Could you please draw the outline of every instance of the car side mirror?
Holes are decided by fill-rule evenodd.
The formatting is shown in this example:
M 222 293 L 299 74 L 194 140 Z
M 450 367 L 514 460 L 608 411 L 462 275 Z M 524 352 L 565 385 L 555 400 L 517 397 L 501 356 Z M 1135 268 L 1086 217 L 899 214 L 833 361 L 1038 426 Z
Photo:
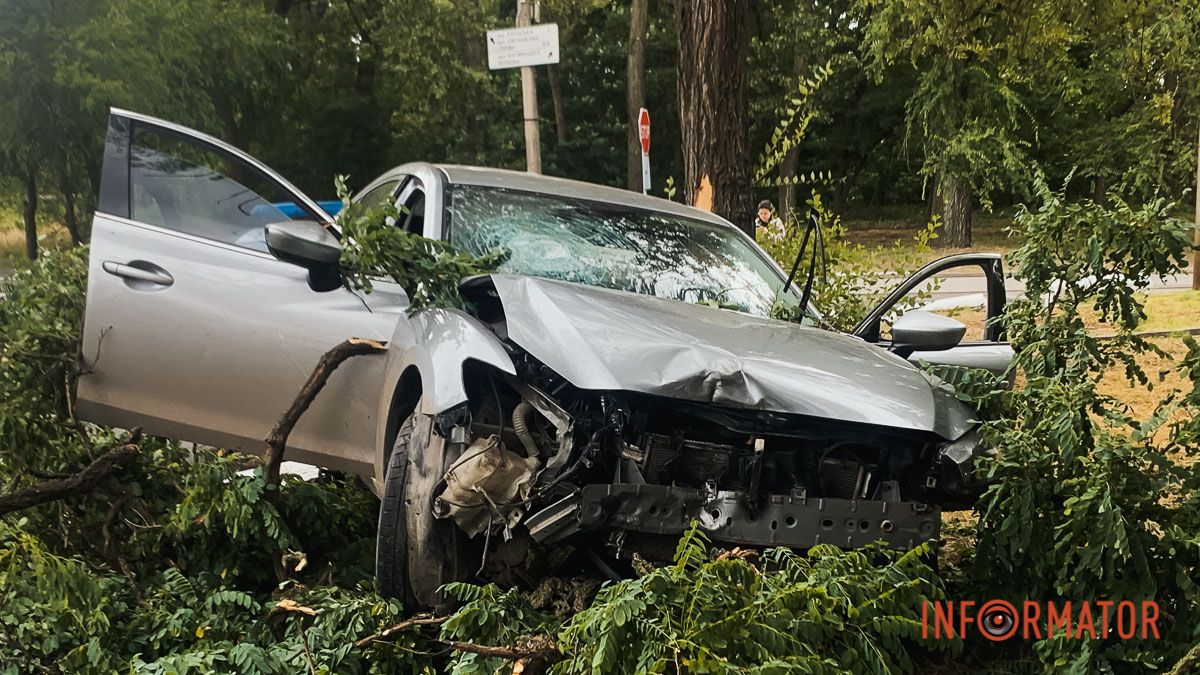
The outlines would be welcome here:
M 343 250 L 337 238 L 321 224 L 312 221 L 291 220 L 265 225 L 265 239 L 268 250 L 280 260 L 304 267 L 309 270 L 309 281 L 314 290 L 323 291 L 331 290 L 341 285 L 337 267 Z
M 939 351 L 951 349 L 959 344 L 965 335 L 967 326 L 955 319 L 923 310 L 911 310 L 900 317 L 893 323 L 891 328 L 893 351 L 900 355 L 906 357 L 917 351 Z

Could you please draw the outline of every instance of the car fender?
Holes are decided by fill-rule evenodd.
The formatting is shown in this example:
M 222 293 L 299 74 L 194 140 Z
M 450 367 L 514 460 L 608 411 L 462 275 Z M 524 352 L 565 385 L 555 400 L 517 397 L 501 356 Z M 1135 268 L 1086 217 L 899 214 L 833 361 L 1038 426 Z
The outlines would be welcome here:
M 395 429 L 402 420 L 391 420 L 397 413 L 396 406 L 402 408 L 411 402 L 397 400 L 397 390 L 405 373 L 415 372 L 420 380 L 420 396 L 416 409 L 423 414 L 434 415 L 445 411 L 467 400 L 463 376 L 463 366 L 469 360 L 479 361 L 511 375 L 516 373 L 514 363 L 501 342 L 482 322 L 458 309 L 430 309 L 400 320 L 388 345 L 376 437 L 375 476 L 377 484 L 382 481 L 390 448 L 390 429 Z

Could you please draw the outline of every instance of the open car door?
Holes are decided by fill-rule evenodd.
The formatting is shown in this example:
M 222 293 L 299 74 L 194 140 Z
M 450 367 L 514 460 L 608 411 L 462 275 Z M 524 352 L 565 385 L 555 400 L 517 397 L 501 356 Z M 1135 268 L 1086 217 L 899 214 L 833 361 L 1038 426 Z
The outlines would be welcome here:
M 1002 319 L 1007 298 L 1005 287 L 1002 256 L 994 253 L 969 253 L 949 256 L 931 262 L 900 284 L 854 328 L 853 334 L 873 343 L 886 347 L 912 361 L 944 366 L 960 366 L 985 369 L 999 375 L 1007 370 L 1015 353 L 1006 338 Z M 975 317 L 981 325 L 979 335 L 963 341 L 966 326 L 954 318 L 938 313 L 937 304 L 933 303 L 901 313 L 898 306 L 907 296 L 929 286 L 935 278 L 957 268 L 977 268 L 983 272 L 983 298 L 976 293 L 959 309 L 982 310 L 982 316 Z
M 89 421 L 217 446 L 259 452 L 274 421 L 290 404 L 324 352 L 351 336 L 388 340 L 408 300 L 395 284 L 379 283 L 372 294 L 361 297 L 336 284 L 318 283 L 305 267 L 278 259 L 267 250 L 264 226 L 284 220 L 311 220 L 333 231 L 328 213 L 256 159 L 214 138 L 165 121 L 115 109 L 110 113 L 99 201 L 92 232 L 78 400 L 79 415 Z M 290 436 L 288 451 L 292 457 L 324 466 L 371 474 L 383 357 L 364 356 L 340 367 Z

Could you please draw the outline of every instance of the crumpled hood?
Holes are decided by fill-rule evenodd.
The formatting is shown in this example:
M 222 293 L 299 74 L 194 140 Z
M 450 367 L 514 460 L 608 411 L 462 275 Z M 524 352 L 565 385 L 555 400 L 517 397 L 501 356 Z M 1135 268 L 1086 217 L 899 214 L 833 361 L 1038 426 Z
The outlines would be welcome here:
M 504 308 L 509 338 L 578 388 L 594 390 L 624 390 L 720 405 L 803 415 L 898 428 L 932 432 L 952 441 L 972 427 L 973 411 L 905 360 L 857 338 L 825 330 L 656 297 L 532 277 L 495 274 L 491 277 Z

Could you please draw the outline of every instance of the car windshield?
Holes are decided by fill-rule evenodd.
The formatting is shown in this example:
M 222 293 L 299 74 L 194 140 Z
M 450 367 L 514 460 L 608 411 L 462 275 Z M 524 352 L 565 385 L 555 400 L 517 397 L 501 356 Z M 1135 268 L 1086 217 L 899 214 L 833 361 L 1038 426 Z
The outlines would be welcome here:
M 675 215 L 614 204 L 484 186 L 454 185 L 451 195 L 450 242 L 473 256 L 506 249 L 510 255 L 499 271 L 566 281 L 729 308 L 764 317 L 770 315 L 777 298 L 794 308 L 800 300 L 792 291 L 780 298 L 783 280 L 761 253 L 730 227 Z

